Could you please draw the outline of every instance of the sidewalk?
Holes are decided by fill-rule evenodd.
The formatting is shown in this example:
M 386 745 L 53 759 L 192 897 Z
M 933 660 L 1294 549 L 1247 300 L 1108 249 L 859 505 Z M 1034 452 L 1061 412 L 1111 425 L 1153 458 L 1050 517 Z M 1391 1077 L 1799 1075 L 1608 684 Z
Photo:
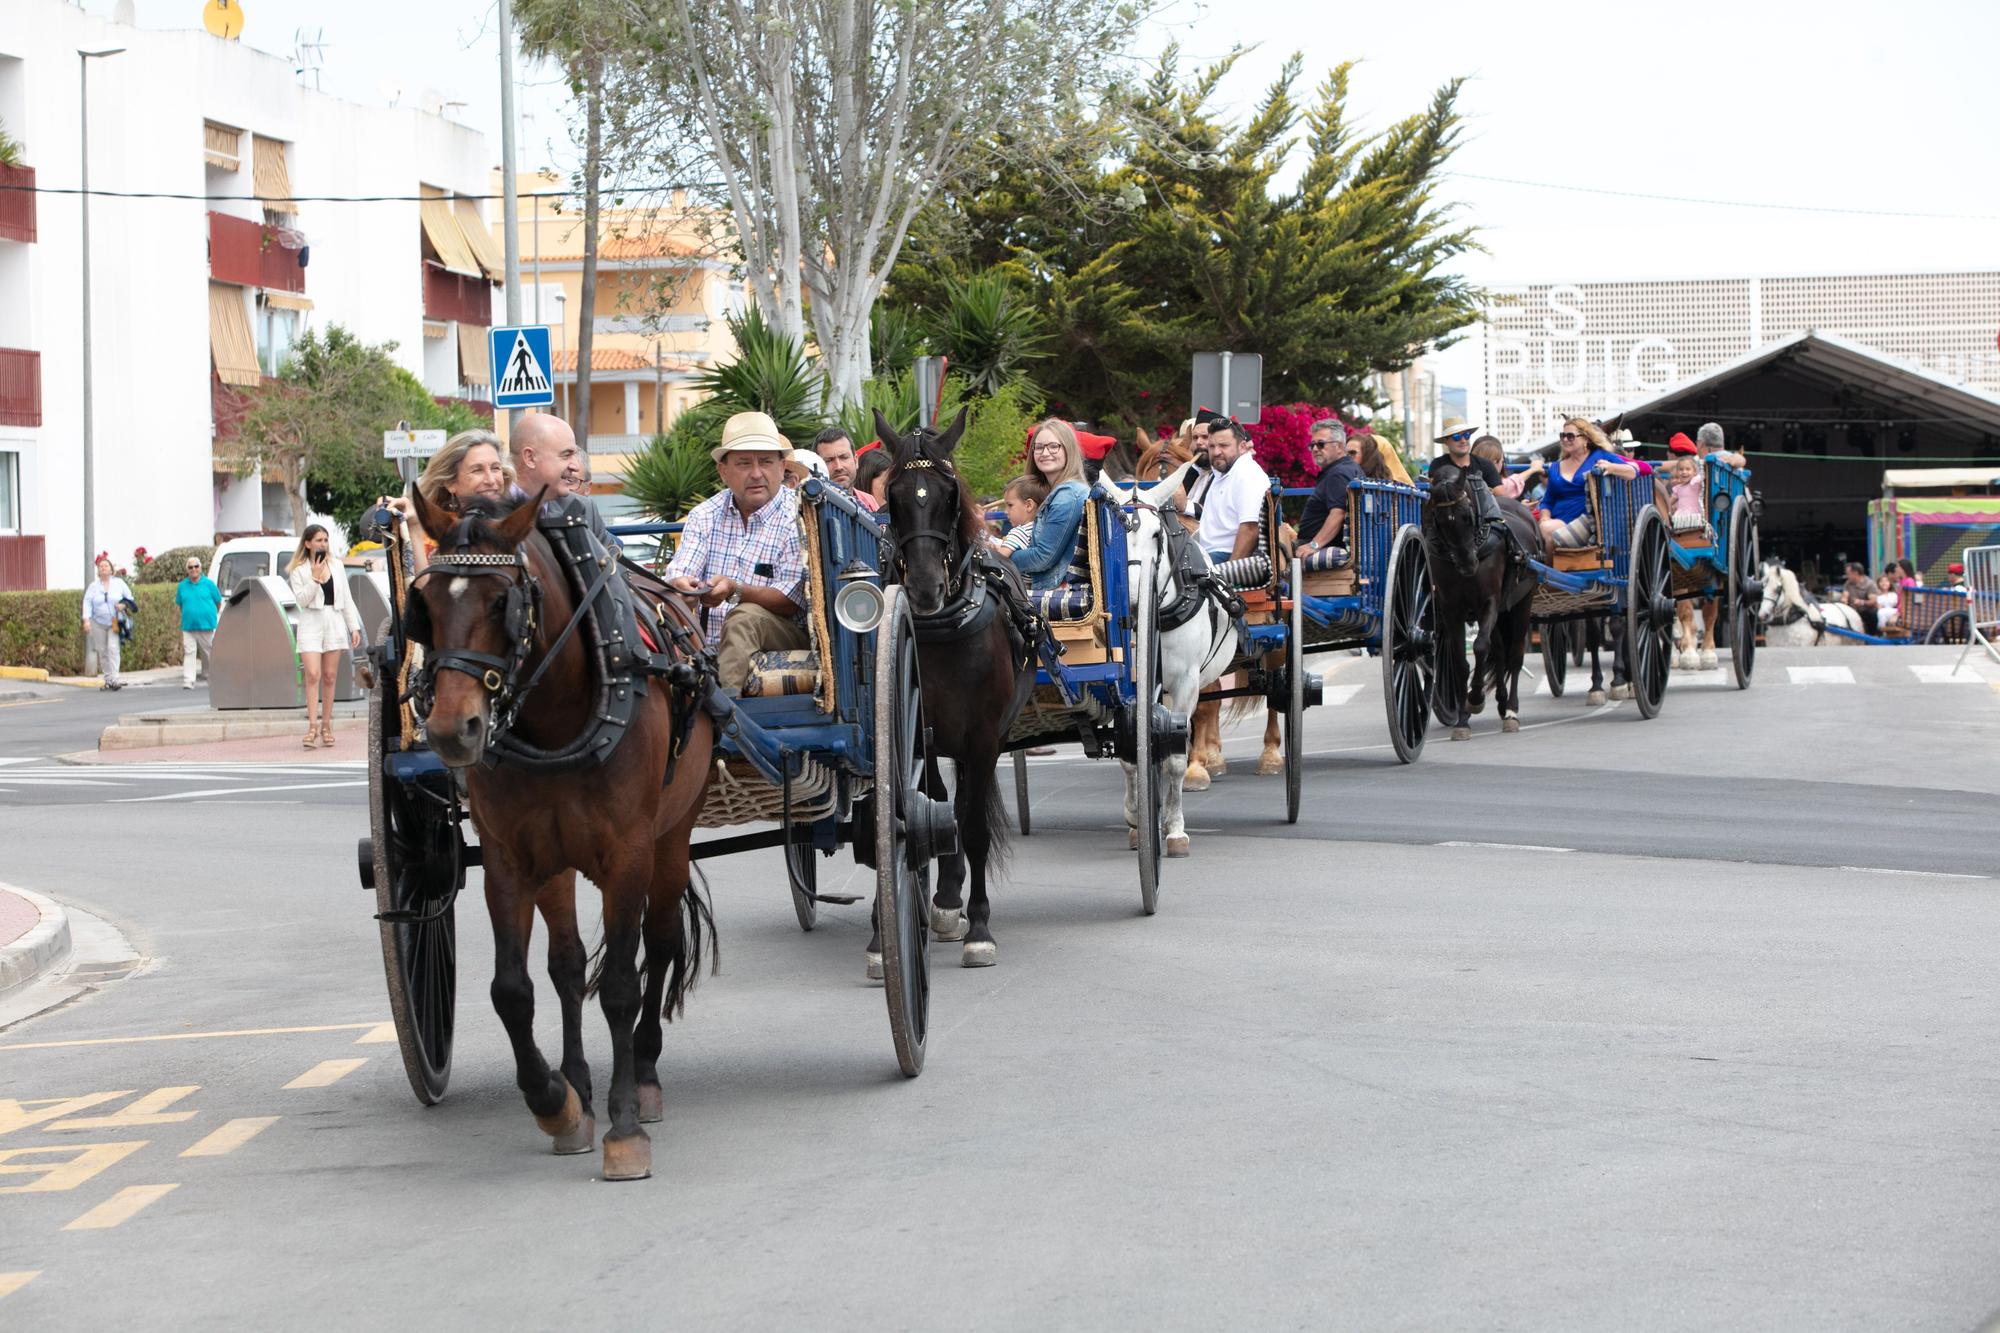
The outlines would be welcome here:
M 0 667 L 0 702 L 57 695 L 68 689 L 102 690 L 105 686 L 101 676 L 54 676 L 38 670 L 26 668 Z M 181 680 L 183 668 L 177 664 L 143 671 L 122 672 L 120 678 L 122 685 L 144 685 L 175 684 Z
M 163 744 L 135 748 L 85 751 L 55 756 L 58 762 L 82 765 L 251 763 L 270 764 L 323 764 L 361 761 L 367 756 L 366 730 L 341 724 L 337 718 L 334 731 L 336 742 L 332 748 L 303 749 L 303 720 L 287 734 L 240 739 Z
M 73 948 L 69 916 L 56 902 L 23 889 L 0 884 L 0 1001 L 7 1000 L 68 960 Z

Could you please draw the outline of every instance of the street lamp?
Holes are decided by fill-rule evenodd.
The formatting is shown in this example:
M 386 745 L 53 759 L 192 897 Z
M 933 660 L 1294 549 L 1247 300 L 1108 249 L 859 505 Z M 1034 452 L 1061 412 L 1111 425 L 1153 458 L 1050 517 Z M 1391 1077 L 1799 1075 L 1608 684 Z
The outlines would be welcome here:
M 86 562 L 91 572 L 86 575 L 86 588 L 94 574 L 94 470 L 92 368 L 92 310 L 90 256 L 90 201 L 88 135 L 88 69 L 90 59 L 110 57 L 123 52 L 126 48 L 110 48 L 92 51 L 78 50 L 80 66 L 80 158 L 81 243 L 82 349 L 83 532 Z

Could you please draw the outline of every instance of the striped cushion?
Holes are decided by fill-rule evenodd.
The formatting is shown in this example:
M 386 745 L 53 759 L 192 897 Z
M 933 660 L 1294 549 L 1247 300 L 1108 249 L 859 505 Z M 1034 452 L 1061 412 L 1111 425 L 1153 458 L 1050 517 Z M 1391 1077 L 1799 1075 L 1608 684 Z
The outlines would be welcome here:
M 1214 573 L 1224 585 L 1233 588 L 1246 588 L 1261 587 L 1269 581 L 1270 565 L 1268 556 L 1260 552 L 1243 558 L 1220 562 L 1214 566 Z
M 1031 593 L 1031 602 L 1038 614 L 1049 621 L 1071 621 L 1087 618 L 1092 609 L 1092 591 L 1087 581 L 1081 584 L 1059 586 L 1053 589 Z
M 1330 547 L 1314 551 L 1303 560 L 1303 567 L 1306 572 L 1319 572 L 1345 567 L 1349 562 L 1349 554 L 1347 550 L 1339 547 Z

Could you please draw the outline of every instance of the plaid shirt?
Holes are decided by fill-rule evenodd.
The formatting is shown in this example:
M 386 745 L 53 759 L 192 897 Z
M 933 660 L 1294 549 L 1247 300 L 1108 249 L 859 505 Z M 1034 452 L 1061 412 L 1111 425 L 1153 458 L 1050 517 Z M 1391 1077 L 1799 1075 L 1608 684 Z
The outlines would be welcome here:
M 781 590 L 796 604 L 804 606 L 805 563 L 797 491 L 781 486 L 771 500 L 745 520 L 728 489 L 705 500 L 687 514 L 676 552 L 667 567 L 666 577 L 708 580 L 727 577 L 742 585 L 772 587 Z M 729 608 L 725 603 L 704 612 L 708 644 L 717 644 Z

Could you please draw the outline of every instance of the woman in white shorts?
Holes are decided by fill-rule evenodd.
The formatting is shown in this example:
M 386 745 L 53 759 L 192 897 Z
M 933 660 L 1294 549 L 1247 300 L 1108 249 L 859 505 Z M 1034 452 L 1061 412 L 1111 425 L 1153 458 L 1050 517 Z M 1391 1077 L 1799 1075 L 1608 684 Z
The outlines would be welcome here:
M 289 581 L 298 609 L 296 642 L 303 670 L 308 725 L 303 748 L 334 744 L 330 721 L 340 653 L 361 645 L 360 621 L 342 571 L 330 553 L 328 531 L 320 524 L 307 526 L 288 568 Z M 315 700 L 319 719 L 315 724 Z

